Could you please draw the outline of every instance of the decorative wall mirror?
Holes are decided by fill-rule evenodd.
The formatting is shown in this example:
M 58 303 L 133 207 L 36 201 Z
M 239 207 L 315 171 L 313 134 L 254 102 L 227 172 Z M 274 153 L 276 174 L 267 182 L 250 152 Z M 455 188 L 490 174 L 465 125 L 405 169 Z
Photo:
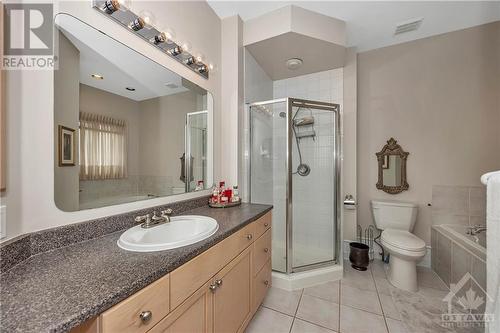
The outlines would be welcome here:
M 376 153 L 378 164 L 378 181 L 376 185 L 377 189 L 380 189 L 389 194 L 396 194 L 408 189 L 409 185 L 407 181 L 406 168 L 406 164 L 409 153 L 404 151 L 394 138 L 390 138 L 380 152 Z
M 213 148 L 213 99 L 209 92 L 123 44 L 70 15 L 58 14 L 55 21 L 59 47 L 58 56 L 58 69 L 54 71 L 54 183 L 55 203 L 62 211 L 74 211 L 120 204 L 206 189 L 212 185 Z M 67 129 L 63 136 L 57 132 L 58 128 Z

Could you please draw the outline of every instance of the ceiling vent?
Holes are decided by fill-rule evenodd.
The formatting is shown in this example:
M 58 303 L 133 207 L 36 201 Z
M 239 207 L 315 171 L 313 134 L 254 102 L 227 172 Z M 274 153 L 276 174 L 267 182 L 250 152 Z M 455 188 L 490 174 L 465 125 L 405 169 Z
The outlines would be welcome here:
M 416 18 L 403 22 L 399 23 L 396 27 L 395 34 L 396 35 L 416 30 L 421 26 L 423 19 L 424 18 Z
M 166 83 L 165 86 L 171 89 L 175 89 L 179 87 L 179 86 L 173 83 Z

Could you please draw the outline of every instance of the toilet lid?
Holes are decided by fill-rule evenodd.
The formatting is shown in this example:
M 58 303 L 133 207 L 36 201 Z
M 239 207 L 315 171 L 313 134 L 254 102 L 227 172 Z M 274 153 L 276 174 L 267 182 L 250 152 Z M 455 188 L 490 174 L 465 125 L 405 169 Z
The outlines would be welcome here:
M 390 245 L 404 250 L 411 251 L 420 251 L 425 248 L 426 245 L 424 241 L 411 233 L 407 231 L 391 229 L 385 229 L 382 233 L 381 237 L 382 241 Z

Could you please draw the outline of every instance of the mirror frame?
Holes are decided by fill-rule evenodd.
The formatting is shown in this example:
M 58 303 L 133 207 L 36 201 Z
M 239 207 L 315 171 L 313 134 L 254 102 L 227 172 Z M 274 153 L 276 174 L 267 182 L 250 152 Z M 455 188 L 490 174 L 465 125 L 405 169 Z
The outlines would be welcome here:
M 391 137 L 381 151 L 376 153 L 378 164 L 378 181 L 375 188 L 382 190 L 387 193 L 392 194 L 397 194 L 409 189 L 409 185 L 407 181 L 406 169 L 406 165 L 407 159 L 409 152 L 405 152 L 395 139 Z M 391 155 L 396 155 L 400 157 L 402 161 L 401 168 L 401 184 L 397 186 L 388 186 L 383 184 L 383 171 L 384 157 Z

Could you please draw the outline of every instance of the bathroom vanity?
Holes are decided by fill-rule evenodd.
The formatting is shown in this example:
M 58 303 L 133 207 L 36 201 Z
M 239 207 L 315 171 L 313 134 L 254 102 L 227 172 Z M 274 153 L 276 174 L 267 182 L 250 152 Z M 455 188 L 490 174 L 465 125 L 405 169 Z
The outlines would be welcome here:
M 262 301 L 271 283 L 271 213 L 269 212 L 221 242 L 145 288 L 106 311 L 98 317 L 73 330 L 73 332 L 105 333 L 122 332 L 243 332 L 252 316 Z
M 0 275 L 2 287 L 0 291 L 1 307 L 0 330 L 30 332 L 112 332 L 242 332 L 258 308 L 271 284 L 271 205 L 242 204 L 239 208 L 213 209 L 203 206 L 196 208 L 174 207 L 174 212 L 213 217 L 220 226 L 214 235 L 200 242 L 171 250 L 141 253 L 126 251 L 118 247 L 117 242 L 124 229 L 34 255 L 18 263 Z M 45 244 L 61 231 L 56 229 L 33 235 L 29 242 L 33 245 L 43 238 Z M 122 220 L 133 219 L 137 211 L 123 216 L 110 217 L 107 221 L 99 221 L 100 229 L 105 224 L 123 223 Z M 94 228 L 96 220 L 76 226 L 80 231 Z M 66 236 L 57 236 L 65 239 L 78 237 L 65 231 Z M 1 253 L 4 257 L 9 254 L 4 246 Z M 193 204 L 188 202 L 178 206 Z

